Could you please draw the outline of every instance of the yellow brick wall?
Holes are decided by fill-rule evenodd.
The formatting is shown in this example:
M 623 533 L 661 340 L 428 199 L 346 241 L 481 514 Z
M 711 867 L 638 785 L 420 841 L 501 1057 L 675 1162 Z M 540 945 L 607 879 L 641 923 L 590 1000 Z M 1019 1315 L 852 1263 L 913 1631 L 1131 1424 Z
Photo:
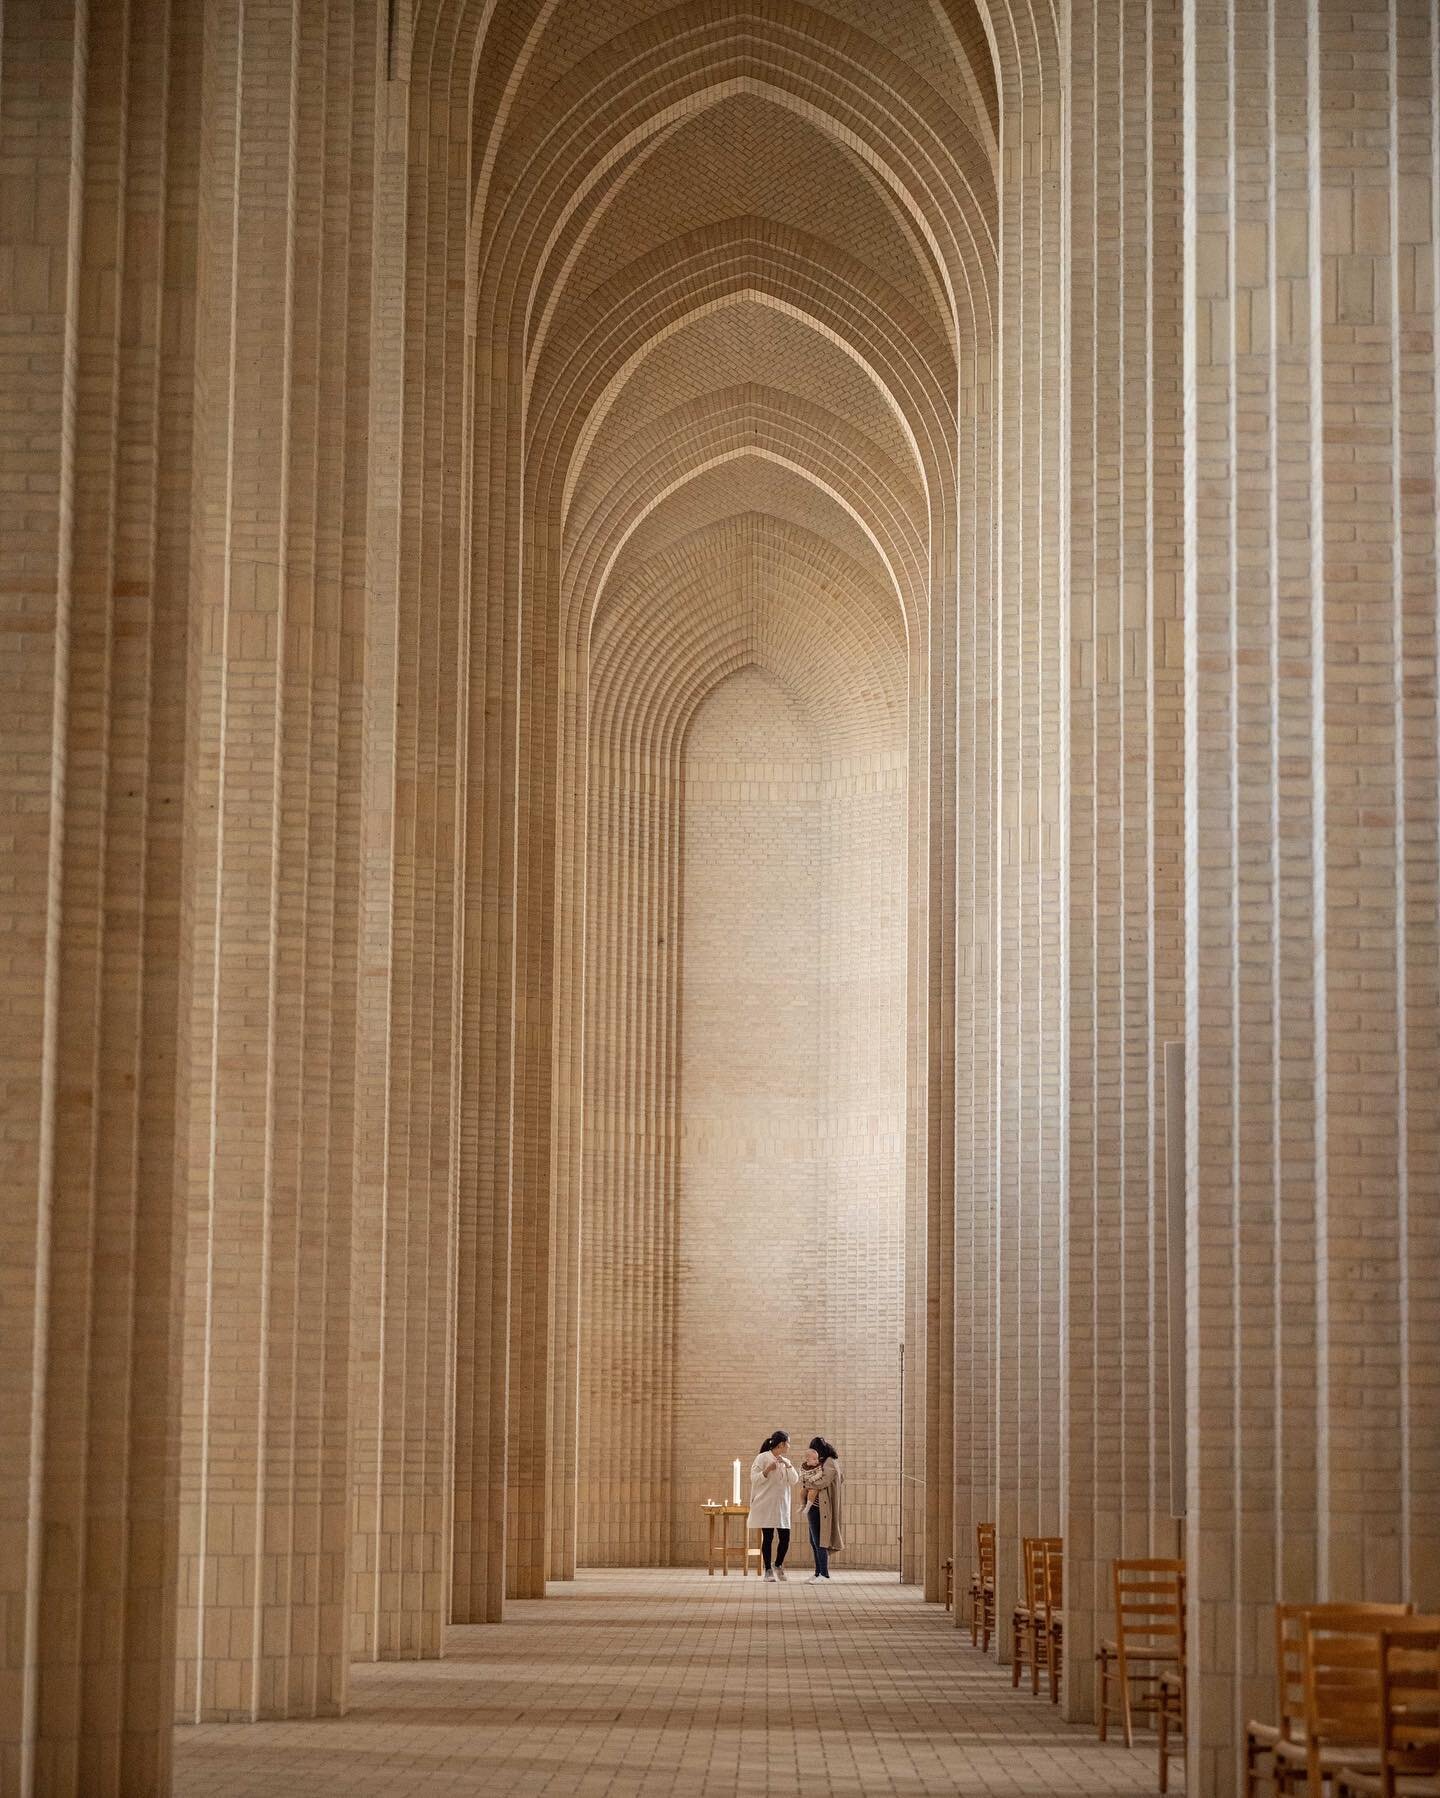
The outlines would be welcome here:
M 797 1441 L 821 1430 L 853 1438 L 856 1556 L 892 1565 L 898 1521 L 898 1351 L 903 1263 L 904 850 L 903 657 L 898 611 L 867 568 L 773 517 L 732 513 L 628 571 L 594 635 L 588 825 L 585 1212 L 582 1233 L 577 1558 L 593 1563 L 695 1562 L 703 1554 L 699 1501 L 728 1490 L 730 1465 L 774 1426 L 755 1419 L 795 1407 Z M 633 719 L 651 682 L 676 727 L 634 734 Z M 726 473 L 707 507 L 721 508 L 753 493 L 755 470 Z M 749 1322 L 760 1310 L 775 1315 L 775 1341 L 758 1349 Z M 634 656 L 650 640 L 659 661 Z

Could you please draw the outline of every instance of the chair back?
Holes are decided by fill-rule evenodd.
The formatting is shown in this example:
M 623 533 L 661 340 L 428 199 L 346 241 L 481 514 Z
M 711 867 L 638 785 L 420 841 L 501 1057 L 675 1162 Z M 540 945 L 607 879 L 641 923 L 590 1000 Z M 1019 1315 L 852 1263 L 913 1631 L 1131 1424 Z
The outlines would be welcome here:
M 977 1560 L 978 1574 L 982 1584 L 993 1584 L 995 1576 L 996 1544 L 996 1525 L 992 1522 L 977 1524 Z
M 1440 1774 L 1440 1617 L 1421 1617 L 1384 1629 L 1380 1635 L 1381 1769 L 1382 1786 L 1387 1798 L 1395 1794 L 1397 1779 Z
M 1304 1618 L 1304 1661 L 1305 1733 L 1313 1786 L 1319 1775 L 1323 1749 L 1363 1747 L 1378 1751 L 1381 1739 L 1381 1637 L 1386 1621 L 1370 1606 L 1339 1606 L 1309 1609 Z
M 1277 1721 L 1282 1737 L 1288 1740 L 1296 1739 L 1303 1730 L 1305 1713 L 1304 1664 L 1304 1623 L 1307 1615 L 1321 1618 L 1339 1613 L 1371 1612 L 1380 1621 L 1406 1618 L 1413 1613 L 1413 1606 L 1406 1604 L 1353 1605 L 1322 1603 L 1318 1604 L 1276 1604 L 1275 1609 L 1275 1660 L 1277 1679 Z
M 1043 1601 L 1043 1548 L 1044 1538 L 1024 1537 L 1021 1546 L 1022 1563 L 1021 1574 L 1021 1587 L 1024 1605 L 1033 1615 L 1041 1608 Z
M 1022 1550 L 1023 1556 L 1024 1602 L 1034 1615 L 1047 1614 L 1052 1610 L 1059 1610 L 1062 1569 L 1063 1539 L 1058 1537 L 1032 1537 L 1023 1539 Z M 1055 1598 L 1051 1603 L 1052 1560 Z
M 1053 1617 L 1063 1611 L 1063 1538 L 1056 1537 L 1043 1539 L 1042 1550 L 1042 1563 L 1040 1575 L 1041 1603 L 1048 1624 Z
M 1118 1669 L 1122 1682 L 1126 1677 L 1126 1663 L 1131 1656 L 1172 1660 L 1183 1676 L 1185 1655 L 1185 1565 L 1182 1559 L 1144 1559 L 1117 1559 L 1113 1564 L 1116 1642 Z

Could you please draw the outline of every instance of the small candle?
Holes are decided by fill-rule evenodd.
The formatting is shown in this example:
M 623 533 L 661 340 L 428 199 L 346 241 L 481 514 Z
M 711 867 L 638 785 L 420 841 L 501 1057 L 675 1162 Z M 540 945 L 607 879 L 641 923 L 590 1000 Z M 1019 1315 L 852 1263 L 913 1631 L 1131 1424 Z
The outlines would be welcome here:
M 732 1485 L 732 1503 L 738 1505 L 741 1501 L 741 1460 L 737 1457 L 733 1463 L 732 1472 L 733 1476 Z

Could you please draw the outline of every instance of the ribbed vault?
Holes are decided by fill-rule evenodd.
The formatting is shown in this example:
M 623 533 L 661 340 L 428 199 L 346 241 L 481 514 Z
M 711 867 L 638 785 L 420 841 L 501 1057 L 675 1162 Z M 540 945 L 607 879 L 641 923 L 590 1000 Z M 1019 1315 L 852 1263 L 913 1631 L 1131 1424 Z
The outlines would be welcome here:
M 990 1082 L 1004 1065 L 1028 1095 L 1002 1125 L 1040 1147 L 1015 1174 L 1013 1204 L 1056 1185 L 1059 1139 L 1026 1126 L 1052 1089 L 1059 1021 L 1056 838 L 1002 835 L 1013 818 L 1054 815 L 1059 751 L 1057 566 L 1045 545 L 1059 494 L 1042 473 L 1054 446 L 1058 281 L 1012 313 L 1002 360 L 1001 282 L 1008 257 L 1057 255 L 1053 15 L 945 4 L 621 4 L 604 8 L 437 0 L 419 5 L 400 53 L 412 80 L 408 369 L 419 401 L 406 409 L 409 590 L 417 618 L 469 592 L 457 645 L 470 667 L 465 786 L 462 1036 L 483 1075 L 461 1085 L 455 1145 L 466 1242 L 459 1280 L 455 1616 L 495 1616 L 503 1588 L 532 1593 L 575 1562 L 581 1280 L 596 1029 L 621 1001 L 661 1018 L 678 1002 L 661 963 L 653 990 L 595 986 L 600 884 L 613 843 L 595 810 L 622 751 L 679 781 L 688 714 L 738 669 L 760 667 L 835 746 L 863 739 L 882 713 L 902 756 L 905 818 L 903 1143 L 907 1464 L 933 1475 L 907 1496 L 907 1571 L 933 1586 L 966 1489 L 950 1459 L 963 1401 L 951 1324 L 958 1256 L 1010 1255 L 994 1235 Z M 1038 1521 L 1058 1504 L 1043 1407 L 1023 1443 L 974 1447 L 976 1479 L 1013 1486 L 1016 1504 Z M 510 1265 L 509 1359 L 536 1376 L 498 1397 L 493 1263 L 502 1252 Z M 1018 1043 L 995 1031 L 1004 979 L 1041 1025 Z M 655 856 L 680 854 L 679 819 L 646 837 L 652 892 L 671 891 Z M 1017 1249 L 1009 1276 L 1029 1307 L 1050 1275 Z M 804 667 L 852 703 L 805 710 Z M 509 1467 L 502 1532 L 492 1468 L 503 1415 Z M 639 929 L 634 871 L 604 904 Z M 984 1385 L 989 1347 L 976 1305 L 970 1381 Z M 664 1098 L 663 1068 L 631 1068 L 636 1088 Z
M 470 650 L 487 669 L 470 739 L 472 886 L 502 901 L 466 914 L 468 968 L 465 1007 L 478 1041 L 515 1030 L 514 1087 L 484 1093 L 517 1119 L 505 1169 L 466 1165 L 486 1133 L 461 1127 L 461 1185 L 477 1191 L 482 1236 L 492 1178 L 520 1197 L 509 1219 L 512 1267 L 548 1280 L 549 1308 L 512 1318 L 511 1354 L 545 1373 L 509 1411 L 509 1585 L 522 1592 L 574 1564 L 583 1217 L 598 1171 L 587 1167 L 587 1033 L 618 1015 L 592 964 L 617 946 L 586 935 L 602 912 L 597 774 L 622 754 L 677 782 L 688 716 L 718 682 L 742 667 L 767 667 L 839 754 L 884 720 L 902 764 L 911 894 L 904 911 L 909 1119 L 904 1175 L 912 1273 L 921 1282 L 929 1161 L 930 1073 L 929 994 L 951 933 L 930 911 L 930 790 L 953 764 L 954 731 L 930 729 L 933 680 L 952 685 L 957 582 L 975 580 L 981 519 L 962 491 L 984 475 L 995 326 L 997 88 L 989 45 L 973 12 L 768 4 L 721 14 L 703 1 L 669 8 L 499 8 L 492 31 L 466 6 L 421 9 L 410 53 L 437 78 L 425 146 L 469 140 L 473 188 L 448 184 L 447 288 L 474 309 L 434 351 L 440 367 L 475 342 L 473 437 L 440 378 L 424 408 L 427 456 L 451 440 L 461 483 L 436 491 L 442 545 L 471 492 L 469 580 L 505 597 Z M 457 1539 L 485 1530 L 491 1498 L 468 1482 L 488 1413 L 479 1393 L 462 1396 L 457 1455 Z M 518 832 L 509 874 L 501 810 L 512 792 L 555 826 Z M 475 1585 L 468 1554 L 456 1585 L 460 1614 L 493 1614 L 496 1574 Z M 629 1069 L 633 1090 L 669 1105 L 659 1064 Z M 637 874 L 605 901 L 634 930 Z M 650 998 L 627 988 L 624 1004 L 665 1011 L 663 963 Z M 461 1343 L 482 1313 L 461 1280 Z M 806 680 L 830 681 L 832 701 L 810 714 Z M 499 772 L 512 739 L 519 746 L 514 780 Z M 514 988 L 499 975 L 514 931 Z M 657 861 L 647 893 L 673 881 Z M 431 189 L 426 242 L 440 223 Z M 680 855 L 678 820 L 664 853 Z

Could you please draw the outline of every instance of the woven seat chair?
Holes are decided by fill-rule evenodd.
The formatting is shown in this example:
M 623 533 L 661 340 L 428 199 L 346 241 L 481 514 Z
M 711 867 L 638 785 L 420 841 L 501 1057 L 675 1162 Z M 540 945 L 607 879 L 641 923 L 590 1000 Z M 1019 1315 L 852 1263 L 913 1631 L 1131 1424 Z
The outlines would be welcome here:
M 1380 1636 L 1380 1763 L 1375 1773 L 1343 1768 L 1334 1779 L 1337 1798 L 1440 1798 L 1440 1618 L 1424 1616 L 1383 1630 Z
M 995 1583 L 996 1525 L 992 1523 L 979 1523 L 976 1528 L 977 1547 L 976 1560 L 969 1587 L 969 1599 L 972 1646 L 978 1645 L 987 1651 L 995 1626 Z
M 1309 1610 L 1303 1620 L 1303 1666 L 1304 1700 L 1303 1734 L 1297 1739 L 1281 1739 L 1273 1750 L 1277 1786 L 1286 1791 L 1304 1790 L 1313 1798 L 1323 1798 L 1328 1786 L 1333 1792 L 1339 1775 L 1381 1777 L 1381 1638 L 1388 1630 L 1413 1629 L 1417 1620 L 1378 1617 L 1374 1606 L 1338 1606 Z M 1420 1627 L 1434 1627 L 1434 1619 L 1424 1619 Z
M 1021 1601 L 1015 1605 L 1012 1614 L 1012 1688 L 1018 1687 L 1023 1665 L 1029 1665 L 1032 1673 L 1032 1689 L 1038 1693 L 1038 1668 L 1036 1618 L 1041 1602 L 1038 1569 L 1043 1568 L 1043 1538 L 1025 1537 L 1021 1545 Z
M 1182 1650 L 1182 1669 L 1162 1673 L 1158 1678 L 1156 1715 L 1158 1756 L 1158 1789 L 1161 1794 L 1168 1793 L 1169 1765 L 1172 1754 L 1172 1733 L 1178 1740 L 1173 1752 L 1183 1757 L 1185 1749 L 1187 1702 Z
M 1359 1609 L 1372 1611 L 1381 1622 L 1410 1616 L 1414 1607 L 1402 1603 L 1359 1607 L 1333 1604 L 1280 1604 L 1275 1606 L 1276 1722 L 1248 1719 L 1244 1733 L 1243 1798 L 1256 1798 L 1258 1780 L 1265 1779 L 1277 1793 L 1284 1793 L 1290 1785 L 1286 1767 L 1275 1765 L 1275 1749 L 1280 1740 L 1297 1741 L 1304 1737 L 1303 1622 L 1307 1613 L 1320 1616 Z
M 1063 1653 L 1063 1538 L 1042 1538 L 1038 1554 L 1036 1606 L 1032 1620 L 1032 1691 L 1038 1691 L 1038 1671 L 1043 1665 L 1048 1679 L 1051 1702 L 1058 1705 Z
M 1113 1562 L 1112 1572 L 1115 1612 L 1115 1636 L 1102 1643 L 1097 1653 L 1099 1738 L 1106 1741 L 1111 1710 L 1119 1710 L 1126 1746 L 1133 1746 L 1134 1713 L 1137 1707 L 1133 1685 L 1138 1683 L 1146 1687 L 1142 1709 L 1154 1713 L 1158 1707 L 1158 1682 L 1163 1672 L 1183 1673 L 1185 1610 L 1185 1568 L 1182 1559 L 1124 1559 Z

